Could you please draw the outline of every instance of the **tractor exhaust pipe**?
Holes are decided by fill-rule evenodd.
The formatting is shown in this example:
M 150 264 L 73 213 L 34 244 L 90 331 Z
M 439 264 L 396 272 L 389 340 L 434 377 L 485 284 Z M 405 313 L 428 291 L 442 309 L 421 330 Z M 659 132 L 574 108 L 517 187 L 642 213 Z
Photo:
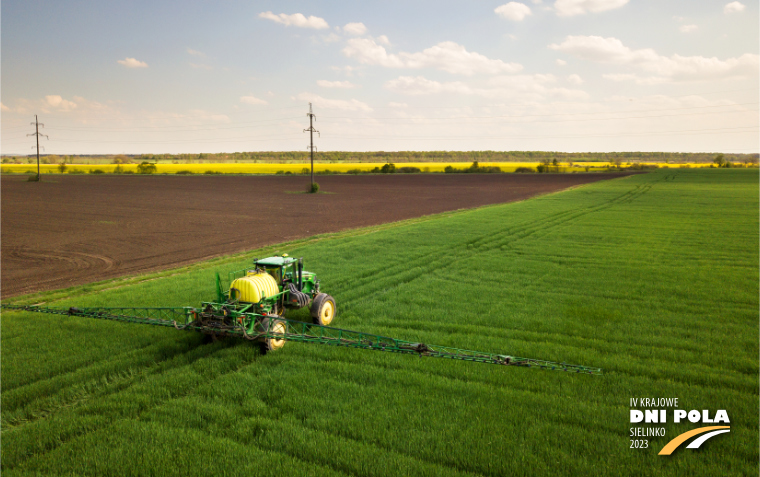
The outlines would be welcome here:
M 303 259 L 302 257 L 298 259 L 298 291 L 302 291 L 302 281 L 303 263 Z

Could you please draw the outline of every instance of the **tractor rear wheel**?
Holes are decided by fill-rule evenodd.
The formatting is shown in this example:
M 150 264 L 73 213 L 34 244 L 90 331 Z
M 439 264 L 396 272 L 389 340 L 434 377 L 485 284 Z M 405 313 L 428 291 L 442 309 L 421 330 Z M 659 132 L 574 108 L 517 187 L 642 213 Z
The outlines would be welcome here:
M 263 333 L 268 331 L 278 333 L 285 334 L 287 329 L 285 321 L 275 319 L 265 318 L 261 324 Z M 286 339 L 271 337 L 273 338 L 265 337 L 262 348 L 264 352 L 275 351 L 281 349 L 285 344 Z
M 334 298 L 329 295 L 324 293 L 320 293 L 315 298 L 311 306 L 311 314 L 315 324 L 325 326 L 329 326 L 336 314 L 336 307 Z

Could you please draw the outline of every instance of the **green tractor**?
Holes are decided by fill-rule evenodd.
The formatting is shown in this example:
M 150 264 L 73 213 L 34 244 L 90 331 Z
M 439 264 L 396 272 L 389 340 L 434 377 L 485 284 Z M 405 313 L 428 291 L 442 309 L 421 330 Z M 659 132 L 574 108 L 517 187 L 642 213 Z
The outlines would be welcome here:
M 322 326 L 329 326 L 334 320 L 336 313 L 336 304 L 333 297 L 320 291 L 320 283 L 315 273 L 303 270 L 303 258 L 296 259 L 285 254 L 261 259 L 254 259 L 253 268 L 234 271 L 229 274 L 230 287 L 226 292 L 217 273 L 217 303 L 204 303 L 205 309 L 213 316 L 218 318 L 219 310 L 227 317 L 233 310 L 236 315 L 240 313 L 255 313 L 266 317 L 263 325 L 276 331 L 280 328 L 284 329 L 284 325 L 279 319 L 285 311 L 309 307 L 313 323 Z M 265 349 L 270 350 L 278 349 L 284 346 L 284 340 L 269 340 L 264 341 Z

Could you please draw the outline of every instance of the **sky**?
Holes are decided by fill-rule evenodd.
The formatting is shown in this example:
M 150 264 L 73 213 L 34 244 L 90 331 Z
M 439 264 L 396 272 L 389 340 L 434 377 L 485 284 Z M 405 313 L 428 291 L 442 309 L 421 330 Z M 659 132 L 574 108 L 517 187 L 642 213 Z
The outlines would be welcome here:
M 758 153 L 759 24 L 758 1 L 662 0 L 385 1 L 381 2 L 169 1 L 132 1 L 128 2 L 4 0 L 0 6 L 0 153 L 33 154 L 35 114 L 43 124 L 41 144 L 47 154 L 211 153 L 253 151 L 307 151 L 309 102 L 314 107 L 317 151 L 467 150 L 596 152 L 633 151 Z

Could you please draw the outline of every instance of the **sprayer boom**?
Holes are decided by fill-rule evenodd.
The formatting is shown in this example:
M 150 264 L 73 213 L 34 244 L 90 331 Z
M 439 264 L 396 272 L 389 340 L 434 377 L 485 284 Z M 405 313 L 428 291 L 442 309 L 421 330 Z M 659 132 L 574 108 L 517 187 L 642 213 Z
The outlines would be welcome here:
M 285 319 L 278 315 L 238 312 L 204 302 L 203 308 L 184 307 L 178 308 L 112 308 L 108 307 L 92 308 L 61 308 L 2 304 L 2 309 L 56 314 L 171 327 L 179 329 L 197 331 L 216 336 L 237 336 L 248 340 L 262 342 L 268 350 L 278 349 L 287 341 L 321 344 L 416 355 L 509 366 L 516 366 L 597 375 L 603 374 L 599 368 L 491 353 L 406 341 L 383 336 Z

